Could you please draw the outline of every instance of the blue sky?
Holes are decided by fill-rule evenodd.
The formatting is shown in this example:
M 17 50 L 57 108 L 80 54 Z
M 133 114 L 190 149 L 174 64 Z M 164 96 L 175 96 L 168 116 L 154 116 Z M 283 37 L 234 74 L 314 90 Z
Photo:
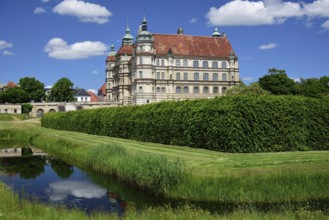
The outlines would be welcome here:
M 185 34 L 189 35 L 210 36 L 216 26 L 222 32 L 226 33 L 239 59 L 240 71 L 240 77 L 246 83 L 254 82 L 267 73 L 268 69 L 273 67 L 286 70 L 289 77 L 294 79 L 327 76 L 329 75 L 329 0 L 288 1 L 272 0 L 245 1 L 241 0 L 226 1 L 210 0 L 168 0 L 164 1 L 144 0 L 130 0 L 124 1 L 114 0 L 0 0 L 0 82 L 6 83 L 13 80 L 16 84 L 23 77 L 34 77 L 42 82 L 47 86 L 53 85 L 60 77 L 68 77 L 76 87 L 81 87 L 86 89 L 98 90 L 105 81 L 105 60 L 109 51 L 109 47 L 113 42 L 117 51 L 121 45 L 121 39 L 124 35 L 127 21 L 134 37 L 143 18 L 145 12 L 148 23 L 148 28 L 151 33 L 174 34 L 179 27 L 183 27 Z

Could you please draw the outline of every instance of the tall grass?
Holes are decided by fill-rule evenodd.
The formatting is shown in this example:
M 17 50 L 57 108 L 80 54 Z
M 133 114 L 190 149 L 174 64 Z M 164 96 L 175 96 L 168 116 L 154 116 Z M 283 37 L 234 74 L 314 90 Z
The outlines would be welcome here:
M 0 113 L 0 121 L 6 121 L 21 120 L 25 120 L 29 118 L 30 117 L 26 114 L 14 114 Z
M 134 183 L 141 187 L 150 189 L 154 192 L 161 193 L 166 193 L 179 184 L 184 181 L 190 176 L 184 163 L 180 160 L 170 161 L 166 157 L 159 155 L 154 155 L 143 153 L 129 153 L 124 147 L 117 144 L 111 145 L 101 145 L 94 148 L 89 152 L 89 157 L 87 161 L 87 165 L 102 172 L 113 174 L 126 181 L 132 183 Z

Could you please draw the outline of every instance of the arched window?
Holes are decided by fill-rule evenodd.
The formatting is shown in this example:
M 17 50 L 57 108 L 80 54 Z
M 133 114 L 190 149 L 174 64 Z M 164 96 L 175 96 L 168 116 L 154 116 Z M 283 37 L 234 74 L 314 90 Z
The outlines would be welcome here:
M 218 87 L 213 87 L 213 92 L 214 94 L 218 94 Z
M 203 61 L 202 64 L 203 68 L 208 68 L 208 61 Z
M 213 81 L 218 81 L 218 73 L 213 73 Z
M 199 61 L 193 61 L 193 66 L 194 68 L 198 68 L 199 66 Z
M 188 73 L 185 72 L 184 75 L 184 80 L 188 80 Z
M 159 79 L 160 79 L 160 72 L 157 72 L 157 74 L 156 78 Z
M 182 87 L 178 86 L 176 88 L 176 93 L 181 93 L 181 88 Z
M 203 92 L 204 94 L 208 94 L 209 92 L 209 88 L 207 87 L 203 87 Z
M 166 93 L 166 88 L 164 87 L 161 88 L 161 93 Z
M 194 87 L 193 89 L 193 93 L 196 94 L 200 93 L 199 92 L 199 87 Z
M 139 71 L 139 78 L 143 78 L 143 72 L 141 71 Z
M 42 117 L 44 113 L 44 110 L 42 109 L 38 109 L 36 115 L 37 113 L 37 117 Z
M 140 65 L 143 64 L 143 60 L 141 56 L 139 59 L 139 63 Z
M 226 62 L 225 61 L 221 63 L 222 68 L 227 68 Z
M 203 79 L 204 81 L 208 81 L 209 75 L 208 73 L 203 73 Z
M 156 66 L 160 66 L 160 60 L 158 58 L 156 61 Z
M 212 64 L 212 68 L 218 68 L 218 62 L 217 61 L 213 61 Z
M 176 80 L 180 80 L 180 73 L 178 71 L 176 74 Z
M 180 66 L 181 64 L 180 60 L 176 60 L 176 66 Z
M 225 93 L 227 89 L 228 88 L 224 87 L 222 89 L 222 94 L 226 94 Z
M 227 75 L 228 74 L 224 73 L 222 75 L 222 81 L 227 81 Z
M 183 60 L 183 66 L 186 67 L 188 66 L 188 61 L 187 60 Z
M 156 89 L 156 93 L 160 93 L 160 87 L 157 87 Z
M 199 73 L 194 73 L 194 80 L 199 80 Z
M 161 60 L 161 66 L 164 66 L 164 60 Z
M 184 94 L 188 94 L 189 92 L 189 87 L 188 86 L 184 86 L 183 90 Z

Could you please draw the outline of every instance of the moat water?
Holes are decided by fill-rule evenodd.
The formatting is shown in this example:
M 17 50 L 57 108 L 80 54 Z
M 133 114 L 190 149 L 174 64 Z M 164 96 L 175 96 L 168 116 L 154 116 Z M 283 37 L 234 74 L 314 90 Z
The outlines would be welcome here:
M 105 175 L 94 171 L 83 170 L 66 163 L 61 160 L 45 154 L 35 148 L 19 148 L 13 149 L 2 149 L 0 152 L 0 180 L 8 185 L 23 198 L 30 200 L 36 200 L 43 203 L 55 205 L 63 205 L 69 208 L 78 208 L 83 210 L 88 213 L 92 213 L 94 211 L 113 212 L 120 215 L 130 206 L 140 208 L 158 205 L 163 205 L 166 201 L 152 194 L 135 189 L 119 182 L 109 175 Z

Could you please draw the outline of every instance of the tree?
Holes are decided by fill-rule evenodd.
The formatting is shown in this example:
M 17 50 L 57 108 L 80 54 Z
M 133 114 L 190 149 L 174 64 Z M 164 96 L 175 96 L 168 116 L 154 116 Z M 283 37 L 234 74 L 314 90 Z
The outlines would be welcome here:
M 12 87 L 14 88 L 9 88 L 4 91 L 0 93 L 0 102 L 3 103 L 24 103 L 29 102 L 29 97 L 26 91 L 19 87 Z
M 60 102 L 69 102 L 74 100 L 73 83 L 67 78 L 63 77 L 56 82 L 52 88 L 49 97 L 49 101 Z
M 260 78 L 259 79 L 259 83 L 260 87 L 272 93 L 273 94 L 277 95 L 294 94 L 295 92 L 294 86 L 295 84 L 294 80 L 290 79 L 287 75 L 285 71 L 286 70 L 280 70 L 273 68 L 268 70 L 268 74 Z
M 23 77 L 25 78 L 21 78 L 19 82 L 20 87 L 27 92 L 29 98 L 29 102 L 33 102 L 31 101 L 38 102 L 44 100 L 45 94 L 44 88 L 44 84 L 38 80 L 36 80 L 33 76 L 32 78 L 28 77 Z
M 270 92 L 260 87 L 259 83 L 252 83 L 248 86 L 245 85 L 235 86 L 227 90 L 226 95 L 230 96 L 237 95 L 244 95 L 248 96 L 257 95 L 270 95 Z
M 319 79 L 315 78 L 301 79 L 301 82 L 297 84 L 297 88 L 298 94 L 305 96 L 317 98 L 324 96 L 329 94 L 329 77 L 325 76 Z

